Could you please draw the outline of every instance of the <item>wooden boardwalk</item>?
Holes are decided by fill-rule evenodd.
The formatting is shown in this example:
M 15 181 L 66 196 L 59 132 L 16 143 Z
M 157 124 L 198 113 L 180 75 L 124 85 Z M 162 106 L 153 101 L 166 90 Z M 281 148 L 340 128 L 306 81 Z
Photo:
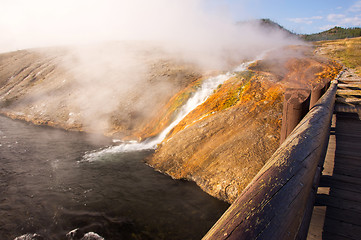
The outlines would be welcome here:
M 346 71 L 340 79 L 338 87 L 335 111 L 333 118 L 328 150 L 325 161 L 311 222 L 307 240 L 321 239 L 335 239 L 339 240 L 350 239 L 358 240 L 361 239 L 361 119 L 361 83 L 360 78 L 356 77 L 352 72 Z

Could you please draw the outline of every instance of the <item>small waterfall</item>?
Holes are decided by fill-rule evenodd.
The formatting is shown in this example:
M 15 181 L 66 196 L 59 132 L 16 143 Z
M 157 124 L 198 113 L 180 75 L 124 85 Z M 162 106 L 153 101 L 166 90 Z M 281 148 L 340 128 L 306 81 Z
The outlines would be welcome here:
M 188 100 L 179 110 L 176 119 L 166 128 L 159 134 L 156 137 L 148 139 L 142 142 L 131 141 L 120 144 L 116 146 L 112 146 L 99 151 L 87 153 L 85 155 L 83 158 L 84 161 L 93 161 L 97 159 L 104 154 L 137 151 L 155 149 L 165 138 L 170 131 L 185 117 L 194 109 L 201 104 L 205 102 L 208 98 L 218 86 L 231 77 L 237 72 L 245 71 L 250 64 L 262 58 L 261 57 L 255 60 L 243 63 L 232 71 L 213 77 L 204 80 L 200 88 Z

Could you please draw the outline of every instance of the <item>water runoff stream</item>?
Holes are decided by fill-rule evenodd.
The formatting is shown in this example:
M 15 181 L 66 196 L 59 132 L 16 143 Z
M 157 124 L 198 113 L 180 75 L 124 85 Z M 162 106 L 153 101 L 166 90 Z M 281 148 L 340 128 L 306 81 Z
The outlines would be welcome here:
M 231 72 L 205 80 L 200 88 L 180 110 L 177 119 L 157 137 L 140 143 L 132 142 L 115 145 L 108 139 L 94 141 L 92 136 L 84 133 L 68 132 L 47 127 L 37 126 L 0 116 L 0 240 L 11 240 L 24 234 L 37 233 L 45 239 L 80 239 L 85 233 L 94 232 L 108 240 L 131 239 L 200 239 L 218 219 L 229 205 L 206 194 L 193 183 L 179 180 L 174 180 L 158 172 L 144 164 L 144 159 L 152 153 L 157 144 L 163 140 L 169 131 L 197 106 L 205 101 L 216 87 L 235 73 Z M 242 71 L 247 67 L 246 63 L 233 71 Z
M 88 153 L 84 157 L 84 161 L 95 161 L 101 159 L 104 155 L 109 154 L 120 152 L 140 151 L 142 150 L 153 149 L 164 140 L 167 135 L 179 122 L 193 110 L 198 106 L 205 102 L 208 98 L 218 86 L 231 77 L 237 72 L 241 72 L 246 70 L 249 64 L 255 62 L 255 60 L 243 63 L 236 68 L 232 71 L 213 77 L 211 77 L 203 81 L 203 82 L 199 88 L 187 101 L 180 109 L 174 121 L 157 136 L 153 138 L 140 142 L 133 141 L 120 144 L 116 146 L 112 146 L 108 148 Z

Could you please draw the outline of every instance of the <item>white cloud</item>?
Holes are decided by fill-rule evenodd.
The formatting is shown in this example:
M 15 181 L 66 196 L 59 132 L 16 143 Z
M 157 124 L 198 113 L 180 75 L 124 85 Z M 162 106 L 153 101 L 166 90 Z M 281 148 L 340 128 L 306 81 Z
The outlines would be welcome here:
M 313 16 L 313 17 L 297 18 L 293 18 L 287 19 L 292 22 L 297 23 L 311 24 L 315 21 L 313 20 L 320 20 L 324 18 L 321 16 Z
M 356 16 L 352 17 L 344 19 L 344 24 L 350 24 L 352 26 L 361 26 L 361 16 Z
M 352 16 L 348 16 L 344 14 L 330 14 L 327 16 L 327 20 L 330 22 L 336 23 L 342 26 L 360 26 L 361 24 L 361 15 Z
M 349 8 L 350 13 L 351 12 L 361 12 L 361 1 L 358 1 L 353 5 Z
M 342 14 L 330 14 L 327 16 L 327 20 L 331 22 L 339 22 L 346 18 L 346 15 Z

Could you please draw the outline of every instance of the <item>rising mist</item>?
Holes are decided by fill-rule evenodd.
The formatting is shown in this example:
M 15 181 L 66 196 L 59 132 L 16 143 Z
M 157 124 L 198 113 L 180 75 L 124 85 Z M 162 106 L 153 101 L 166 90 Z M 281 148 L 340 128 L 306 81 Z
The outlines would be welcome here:
M 269 29 L 256 20 L 240 24 L 234 22 L 225 8 L 206 8 L 207 0 L 158 0 L 146 1 L 142 0 L 122 1 L 109 0 L 53 1 L 38 0 L 32 1 L 18 0 L 20 1 L 5 1 L 0 11 L 0 30 L 4 36 L 0 41 L 0 52 L 29 48 L 40 48 L 43 55 L 51 58 L 53 53 L 49 54 L 49 49 L 44 47 L 66 46 L 66 50 L 56 64 L 67 72 L 70 77 L 61 81 L 68 86 L 69 96 L 65 104 L 69 109 L 69 121 L 81 121 L 90 129 L 97 129 L 102 132 L 109 128 L 109 122 L 112 118 L 124 123 L 128 127 L 119 130 L 132 130 L 136 118 L 142 119 L 135 124 L 141 125 L 154 114 L 160 106 L 165 104 L 173 94 L 208 71 L 225 71 L 245 60 L 253 59 L 264 51 L 300 42 L 288 33 L 276 28 Z M 44 102 L 55 96 L 37 94 L 37 101 Z M 27 97 L 22 100 L 26 103 L 27 99 L 35 99 Z M 181 80 L 188 76 L 187 81 Z

